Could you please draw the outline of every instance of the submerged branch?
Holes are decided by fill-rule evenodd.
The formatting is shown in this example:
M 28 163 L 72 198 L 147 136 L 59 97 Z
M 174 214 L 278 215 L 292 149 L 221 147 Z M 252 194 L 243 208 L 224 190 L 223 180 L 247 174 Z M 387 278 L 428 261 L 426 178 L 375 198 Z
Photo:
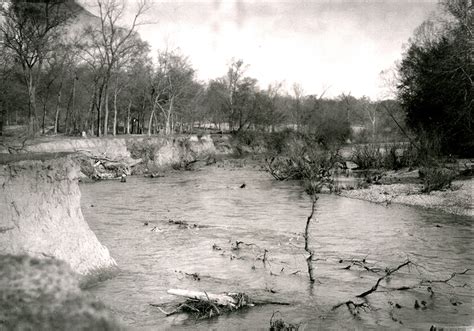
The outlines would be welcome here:
M 378 279 L 375 285 L 370 289 L 356 296 L 356 297 L 361 298 L 365 297 L 370 294 L 376 291 L 382 280 L 386 279 L 388 277 L 395 272 L 408 265 L 412 263 L 410 262 L 412 261 L 408 260 L 393 269 L 387 269 L 385 275 L 379 278 Z
M 313 269 L 313 260 L 314 252 L 313 250 L 309 248 L 309 229 L 311 221 L 314 215 L 316 204 L 318 197 L 314 195 L 312 198 L 312 203 L 311 214 L 308 216 L 306 224 L 304 238 L 305 236 L 305 245 L 304 249 L 309 255 L 306 259 L 310 281 L 313 282 L 315 281 Z
M 461 272 L 453 272 L 447 279 L 441 280 L 422 280 L 420 284 L 421 286 L 426 285 L 434 283 L 445 283 L 449 285 L 450 285 L 449 282 L 450 281 L 458 275 L 462 275 L 467 273 L 467 272 L 471 270 L 471 269 L 468 268 Z

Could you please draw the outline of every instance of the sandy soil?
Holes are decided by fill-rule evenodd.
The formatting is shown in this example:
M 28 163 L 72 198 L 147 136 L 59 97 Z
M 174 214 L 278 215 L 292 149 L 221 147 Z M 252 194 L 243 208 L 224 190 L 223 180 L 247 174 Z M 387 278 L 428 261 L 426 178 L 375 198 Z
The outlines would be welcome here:
M 373 185 L 365 189 L 343 190 L 340 194 L 341 196 L 369 201 L 376 203 L 386 204 L 395 203 L 424 207 L 438 210 L 453 214 L 461 215 L 474 216 L 472 200 L 474 184 L 474 179 L 470 179 L 454 181 L 451 189 L 440 191 L 434 191 L 428 194 L 419 193 L 423 185 L 419 184 L 408 183 L 400 184 Z

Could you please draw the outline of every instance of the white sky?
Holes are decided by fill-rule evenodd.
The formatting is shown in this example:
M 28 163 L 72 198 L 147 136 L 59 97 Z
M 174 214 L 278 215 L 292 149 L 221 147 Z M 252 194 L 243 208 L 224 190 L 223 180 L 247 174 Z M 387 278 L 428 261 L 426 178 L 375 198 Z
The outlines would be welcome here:
M 171 2 L 156 0 L 152 3 L 146 19 L 155 23 L 140 27 L 141 37 L 150 43 L 154 51 L 164 47 L 179 48 L 183 54 L 188 56 L 197 72 L 197 78 L 205 81 L 224 75 L 232 58 L 243 59 L 249 66 L 247 74 L 258 79 L 262 88 L 275 81 L 284 81 L 288 91 L 294 82 L 301 83 L 306 94 L 318 94 L 328 87 L 327 96 L 335 96 L 343 92 L 358 96 L 366 95 L 372 98 L 379 98 L 382 94 L 379 71 L 390 68 L 401 56 L 403 45 L 412 34 L 414 29 L 436 9 L 436 1 L 328 1 L 271 1 L 267 0 L 239 1 L 210 0 Z

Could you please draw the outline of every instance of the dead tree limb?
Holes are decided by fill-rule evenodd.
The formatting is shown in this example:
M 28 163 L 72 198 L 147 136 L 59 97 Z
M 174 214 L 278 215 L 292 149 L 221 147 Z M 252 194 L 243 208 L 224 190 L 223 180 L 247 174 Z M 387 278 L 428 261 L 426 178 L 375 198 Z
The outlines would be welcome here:
M 359 313 L 359 309 L 365 310 L 369 310 L 372 308 L 365 302 L 358 303 L 351 300 L 347 301 L 343 302 L 333 306 L 331 310 L 335 310 L 344 305 L 348 308 L 349 312 L 354 316 L 357 316 Z
M 309 248 L 309 229 L 311 221 L 314 215 L 316 204 L 318 198 L 315 194 L 312 197 L 312 203 L 311 214 L 308 216 L 306 224 L 304 238 L 305 236 L 305 245 L 304 249 L 309 255 L 306 259 L 310 281 L 313 282 L 315 281 L 314 275 L 313 262 L 314 251 L 313 250 Z
M 368 266 L 366 260 L 367 256 L 362 259 L 363 260 L 355 259 L 346 260 L 342 259 L 339 259 L 339 263 L 349 262 L 350 264 L 345 267 L 341 268 L 345 270 L 350 270 L 353 266 L 357 266 L 366 270 L 367 271 L 375 273 L 378 273 L 384 270 L 381 268 Z
M 464 271 L 460 272 L 453 272 L 447 279 L 441 280 L 422 280 L 420 284 L 420 285 L 425 286 L 434 283 L 445 283 L 449 285 L 450 285 L 449 282 L 450 281 L 458 275 L 462 275 L 467 273 L 467 272 L 471 270 L 472 269 L 465 269 Z
M 229 295 L 225 294 L 212 294 L 204 292 L 186 290 L 176 289 L 171 289 L 167 291 L 170 294 L 177 296 L 185 297 L 190 299 L 194 299 L 204 301 L 209 301 L 209 302 L 223 306 L 226 306 L 231 308 L 235 308 L 238 303 L 236 299 Z
M 378 279 L 375 285 L 370 289 L 356 296 L 356 297 L 361 298 L 365 297 L 370 294 L 376 291 L 381 281 L 385 279 L 395 272 L 406 266 L 408 266 L 411 262 L 410 260 L 406 260 L 405 262 L 394 268 L 393 269 L 387 268 L 386 271 L 385 275 L 379 278 Z
M 262 300 L 252 300 L 249 296 L 244 293 L 232 293 L 214 294 L 205 292 L 176 289 L 170 289 L 167 293 L 186 298 L 185 302 L 178 305 L 175 309 L 170 312 L 168 312 L 160 307 L 164 305 L 156 304 L 150 304 L 151 306 L 156 307 L 167 316 L 173 315 L 177 313 L 186 313 L 200 319 L 221 315 L 222 313 L 234 311 L 242 308 L 268 304 L 277 305 L 289 305 L 289 303 L 264 299 Z

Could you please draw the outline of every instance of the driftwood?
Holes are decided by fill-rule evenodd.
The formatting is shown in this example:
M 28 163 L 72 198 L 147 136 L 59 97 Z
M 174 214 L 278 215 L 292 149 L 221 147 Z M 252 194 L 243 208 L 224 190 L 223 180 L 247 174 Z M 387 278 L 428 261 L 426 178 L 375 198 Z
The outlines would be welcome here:
M 230 293 L 216 294 L 198 291 L 194 291 L 181 289 L 169 289 L 168 293 L 176 296 L 183 297 L 187 299 L 184 303 L 178 305 L 173 311 L 169 312 L 163 310 L 159 304 L 149 304 L 152 306 L 156 307 L 167 316 L 173 315 L 177 313 L 188 313 L 200 319 L 209 318 L 220 315 L 220 314 L 240 309 L 246 307 L 252 307 L 256 305 L 270 304 L 279 305 L 289 305 L 289 303 L 269 300 L 251 300 L 248 295 L 241 293 Z
M 211 302 L 218 305 L 225 306 L 233 308 L 236 308 L 238 301 L 234 297 L 227 294 L 215 294 L 203 292 L 186 290 L 178 289 L 171 289 L 166 292 L 168 293 L 177 296 L 185 297 L 190 299 L 194 299 L 198 300 Z
M 231 306 L 233 305 L 237 307 L 243 304 L 242 300 L 238 300 L 242 295 L 246 297 L 245 305 L 250 306 L 270 304 L 281 305 L 289 305 L 289 303 L 280 301 L 266 300 L 251 299 L 246 295 L 242 293 L 234 293 L 214 294 L 205 292 L 185 290 L 179 289 L 169 289 L 167 293 L 178 296 L 199 300 L 212 302 L 219 305 L 224 306 Z

